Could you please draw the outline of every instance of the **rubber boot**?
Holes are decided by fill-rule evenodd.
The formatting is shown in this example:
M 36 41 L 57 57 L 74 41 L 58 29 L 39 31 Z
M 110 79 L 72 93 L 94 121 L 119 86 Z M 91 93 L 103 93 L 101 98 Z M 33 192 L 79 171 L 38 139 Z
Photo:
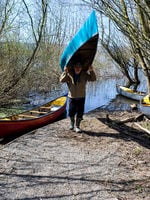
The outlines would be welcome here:
M 82 119 L 81 118 L 77 118 L 76 121 L 76 125 L 75 130 L 77 133 L 81 133 L 82 132 L 80 128 L 80 123 Z
M 70 124 L 69 129 L 72 130 L 74 129 L 74 124 L 75 122 L 74 117 L 70 117 Z

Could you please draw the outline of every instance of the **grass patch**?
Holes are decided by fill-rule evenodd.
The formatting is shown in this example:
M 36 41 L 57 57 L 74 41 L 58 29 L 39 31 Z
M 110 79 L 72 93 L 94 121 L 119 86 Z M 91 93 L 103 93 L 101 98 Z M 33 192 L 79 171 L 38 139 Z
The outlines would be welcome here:
M 150 121 L 143 121 L 145 122 L 141 122 L 143 123 L 141 124 L 143 128 L 144 128 L 150 131 Z

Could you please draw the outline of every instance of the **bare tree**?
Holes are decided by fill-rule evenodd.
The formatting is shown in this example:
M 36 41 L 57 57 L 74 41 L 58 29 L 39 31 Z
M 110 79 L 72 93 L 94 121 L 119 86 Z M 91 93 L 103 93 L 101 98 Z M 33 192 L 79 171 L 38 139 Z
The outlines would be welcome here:
M 136 63 L 140 64 L 144 72 L 147 79 L 148 91 L 150 94 L 150 71 L 149 73 L 150 67 L 149 65 L 150 61 L 150 40 L 149 36 L 150 32 L 150 6 L 149 1 L 145 0 L 117 0 L 119 1 L 111 0 L 83 0 L 83 2 L 84 2 L 98 11 L 108 18 L 113 21 L 113 22 L 119 30 L 120 31 L 129 39 L 133 45 L 134 49 Z
M 2 38 L 5 33 L 10 29 L 12 23 L 17 15 L 17 14 L 12 16 L 12 11 L 15 5 L 16 5 L 15 0 L 4 0 L 0 2 L 0 38 Z
M 84 20 L 84 18 L 81 14 L 77 21 L 77 13 L 79 13 L 75 10 L 80 8 L 71 6 L 69 1 L 64 5 L 64 1 L 54 0 L 35 0 L 31 1 L 25 0 L 2 0 L 0 3 L 0 39 L 1 43 L 0 54 L 0 73 L 1 77 L 0 82 L 1 85 L 0 90 L 0 102 L 4 101 L 7 102 L 8 98 L 14 98 L 18 96 L 24 97 L 30 90 L 39 92 L 41 87 L 45 91 L 49 91 L 52 83 L 57 83 L 60 73 L 59 60 L 62 52 L 65 46 L 78 29 Z
M 32 31 L 35 42 L 35 46 L 33 50 L 32 54 L 29 59 L 26 65 L 20 75 L 21 76 L 19 76 L 15 78 L 14 79 L 12 83 L 9 87 L 5 89 L 5 92 L 7 92 L 13 88 L 20 80 L 20 79 L 24 77 L 27 71 L 31 66 L 37 51 L 38 51 L 38 47 L 39 48 L 42 37 L 42 35 L 45 23 L 45 20 L 47 12 L 47 2 L 43 0 L 41 0 L 41 17 L 39 21 L 38 34 L 35 30 L 34 27 L 33 19 L 31 15 L 27 5 L 25 1 L 26 0 L 22 0 L 24 5 L 25 5 L 26 10 L 30 20 Z M 35 34 L 37 33 L 37 35 Z
M 127 86 L 128 86 L 134 83 L 137 84 L 139 83 L 138 70 L 137 64 L 135 61 L 134 56 L 131 55 L 133 54 L 131 51 L 130 41 L 128 41 L 127 37 L 126 37 L 120 33 L 121 34 L 115 34 L 114 27 L 109 18 L 108 21 L 108 25 L 107 36 L 106 34 L 104 26 L 106 22 L 103 22 L 107 20 L 104 20 L 102 14 L 100 14 L 100 22 L 101 32 L 100 41 L 102 45 L 107 52 L 111 57 L 118 65 L 121 72 L 124 74 L 128 81 Z M 130 73 L 131 69 L 132 66 L 134 69 L 134 73 Z

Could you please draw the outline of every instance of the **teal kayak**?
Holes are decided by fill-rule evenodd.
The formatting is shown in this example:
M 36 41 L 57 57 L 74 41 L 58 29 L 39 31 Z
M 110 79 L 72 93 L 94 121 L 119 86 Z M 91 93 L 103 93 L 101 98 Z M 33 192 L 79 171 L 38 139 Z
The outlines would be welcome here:
M 95 11 L 92 11 L 92 12 L 88 18 L 80 29 L 72 39 L 67 46 L 61 56 L 60 61 L 60 66 L 62 71 L 63 71 L 65 66 L 72 67 L 75 63 L 80 62 L 82 65 L 84 70 L 86 71 L 90 65 L 92 65 L 97 49 L 98 39 L 99 34 L 98 33 L 98 27 L 97 22 L 96 15 Z

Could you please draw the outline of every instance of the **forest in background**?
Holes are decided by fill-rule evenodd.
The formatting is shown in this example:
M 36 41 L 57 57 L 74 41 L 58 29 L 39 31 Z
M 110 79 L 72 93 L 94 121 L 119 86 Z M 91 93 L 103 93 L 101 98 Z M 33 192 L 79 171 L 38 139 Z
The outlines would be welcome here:
M 150 4 L 148 0 L 121 0 L 117 1 L 111 0 L 107 1 L 99 0 L 77 0 L 72 3 L 66 0 L 57 1 L 49 0 L 32 0 L 32 2 L 25 0 L 2 0 L 0 3 L 0 74 L 1 77 L 0 82 L 0 104 L 7 103 L 10 99 L 18 97 L 27 97 L 30 91 L 45 92 L 52 90 L 53 86 L 59 82 L 60 71 L 59 62 L 60 57 L 63 50 L 66 45 L 78 30 L 93 9 L 97 10 L 96 11 L 99 28 L 99 46 L 94 65 L 97 68 L 106 67 L 108 60 L 116 64 L 127 79 L 127 84 L 139 83 L 138 71 L 141 67 L 147 79 L 147 89 L 149 94 L 150 82 L 150 54 L 149 56 L 150 41 L 149 37 L 150 31 Z M 105 52 L 107 55 L 106 59 L 101 59 Z M 134 73 L 130 74 L 130 68 L 132 67 Z

